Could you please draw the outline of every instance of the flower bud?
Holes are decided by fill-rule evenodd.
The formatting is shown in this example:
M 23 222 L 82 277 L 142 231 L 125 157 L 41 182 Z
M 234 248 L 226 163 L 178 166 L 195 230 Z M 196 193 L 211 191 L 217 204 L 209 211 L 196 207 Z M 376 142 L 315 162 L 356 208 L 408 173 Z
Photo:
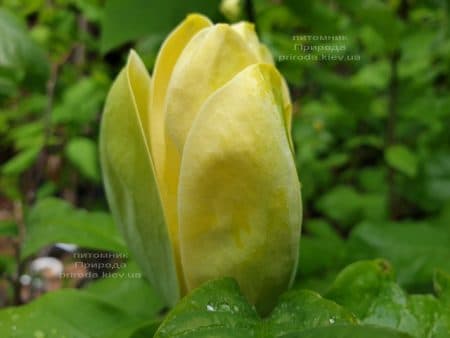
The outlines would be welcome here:
M 108 96 L 101 125 L 100 150 L 105 189 L 111 210 L 143 272 L 169 305 L 174 305 L 182 295 L 210 279 L 229 276 L 236 279 L 247 298 L 263 313 L 271 309 L 280 293 L 289 287 L 296 270 L 302 212 L 299 181 L 297 177 L 290 134 L 291 118 L 291 103 L 286 83 L 274 66 L 270 53 L 259 41 L 250 23 L 212 25 L 208 19 L 199 15 L 190 15 L 172 32 L 163 44 L 157 58 L 152 80 L 135 52 L 131 52 L 126 66 L 115 81 Z

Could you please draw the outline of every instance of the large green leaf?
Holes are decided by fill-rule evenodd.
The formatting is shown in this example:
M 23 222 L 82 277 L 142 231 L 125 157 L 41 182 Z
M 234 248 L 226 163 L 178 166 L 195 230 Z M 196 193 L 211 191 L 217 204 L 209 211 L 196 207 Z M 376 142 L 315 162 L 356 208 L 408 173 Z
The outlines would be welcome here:
M 101 51 L 106 52 L 116 47 L 125 42 L 147 35 L 164 35 L 188 14 L 195 12 L 201 13 L 211 17 L 218 11 L 220 0 L 207 1 L 199 0 L 192 0 L 188 2 L 183 1 L 171 0 L 164 1 L 134 0 L 125 1 L 119 0 L 111 0 L 106 2 L 102 24 Z
M 118 232 L 110 215 L 103 212 L 89 212 L 85 210 L 77 210 L 65 201 L 53 198 L 49 198 L 40 201 L 32 208 L 26 218 L 26 236 L 22 248 L 21 254 L 23 258 L 35 253 L 44 246 L 59 242 L 72 243 L 82 247 L 120 252 L 126 252 L 126 248 Z
M 115 307 L 104 302 L 82 291 L 74 290 L 65 290 L 49 293 L 29 304 L 19 307 L 12 307 L 0 311 L 0 337 L 35 338 L 54 337 L 77 338 L 110 337 L 118 330 L 127 328 L 131 331 L 139 325 L 139 320 Z M 122 338 L 128 337 L 128 335 L 122 335 Z
M 315 292 L 305 290 L 297 291 L 291 291 L 282 296 L 278 305 L 267 319 L 259 318 L 254 308 L 250 306 L 240 292 L 237 283 L 231 279 L 221 279 L 208 282 L 184 298 L 168 315 L 156 333 L 155 337 L 243 337 L 249 338 L 254 337 L 342 337 L 408 337 L 407 335 L 384 329 L 357 326 L 357 320 L 353 314 L 330 300 L 325 299 Z

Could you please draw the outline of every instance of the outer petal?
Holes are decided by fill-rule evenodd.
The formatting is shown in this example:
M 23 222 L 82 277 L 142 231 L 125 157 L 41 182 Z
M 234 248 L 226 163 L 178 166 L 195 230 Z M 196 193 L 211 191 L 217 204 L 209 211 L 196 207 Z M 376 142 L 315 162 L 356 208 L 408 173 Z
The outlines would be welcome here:
M 206 280 L 220 276 L 230 276 L 236 278 L 247 297 L 264 313 L 271 309 L 278 295 L 288 287 L 294 277 L 297 261 L 301 219 L 301 201 L 299 184 L 286 130 L 283 108 L 283 89 L 278 85 L 283 81 L 273 66 L 266 64 L 256 64 L 248 67 L 210 97 L 201 110 L 190 132 L 184 148 L 179 185 L 179 208 L 181 255 L 188 289 L 192 289 Z
M 135 258 L 142 268 L 145 275 L 164 298 L 169 305 L 175 304 L 180 294 L 175 267 L 173 252 L 165 222 L 157 186 L 154 169 L 142 123 L 147 115 L 148 102 L 150 91 L 150 79 L 144 65 L 135 53 L 131 52 L 126 66 L 115 81 L 108 95 L 102 119 L 100 137 L 100 148 L 101 162 L 106 193 L 111 210 L 115 219 L 123 233 Z
M 240 36 L 227 25 L 220 24 L 198 32 L 187 45 L 180 56 L 173 70 L 166 96 L 166 130 L 164 166 L 161 177 L 165 186 L 164 200 L 169 222 L 169 228 L 175 252 L 179 252 L 179 231 L 176 211 L 177 205 L 177 196 L 179 169 L 184 141 L 194 119 L 203 103 L 210 94 L 228 81 L 236 74 L 248 65 L 257 61 Z M 178 264 L 180 272 L 183 266 Z
M 184 291 L 184 281 L 178 248 L 178 229 L 176 205 L 177 189 L 179 170 L 179 161 L 167 160 L 166 155 L 166 148 L 172 149 L 172 144 L 166 145 L 164 130 L 164 119 L 165 105 L 168 85 L 172 75 L 173 70 L 178 59 L 185 47 L 194 36 L 201 30 L 212 25 L 208 18 L 204 16 L 196 14 L 191 14 L 169 35 L 160 50 L 156 61 L 152 85 L 152 91 L 150 103 L 150 127 L 151 149 L 163 203 L 164 211 L 174 252 L 177 269 L 182 291 Z
M 180 55 L 193 36 L 203 29 L 212 25 L 208 18 L 204 16 L 196 14 L 191 14 L 167 37 L 158 54 L 153 75 L 152 91 L 150 105 L 151 105 L 150 112 L 151 150 L 154 158 L 158 173 L 164 165 L 164 154 L 165 148 L 164 143 L 164 117 L 167 88 L 175 65 Z

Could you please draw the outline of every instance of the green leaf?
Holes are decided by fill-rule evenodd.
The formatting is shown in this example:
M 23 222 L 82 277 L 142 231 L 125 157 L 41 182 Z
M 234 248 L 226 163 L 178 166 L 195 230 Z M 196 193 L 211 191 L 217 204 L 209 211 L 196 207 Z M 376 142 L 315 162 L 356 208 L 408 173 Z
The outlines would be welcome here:
M 75 127 L 75 131 L 78 131 L 87 124 L 91 123 L 97 119 L 101 109 L 101 107 L 104 102 L 110 82 L 100 77 L 91 76 L 91 77 L 82 79 L 67 87 L 63 93 L 62 101 L 56 105 L 52 113 L 52 123 L 70 125 Z M 83 104 L 79 105 L 81 101 Z
M 163 307 L 163 303 L 155 291 L 145 279 L 140 271 L 134 262 L 128 261 L 123 269 L 113 273 L 110 277 L 104 278 L 91 283 L 84 290 L 93 296 L 99 298 L 108 303 L 122 310 L 135 317 L 140 317 L 144 319 L 154 318 Z
M 286 337 L 293 333 L 297 335 L 312 328 L 345 324 L 357 325 L 357 321 L 353 314 L 331 301 L 325 299 L 315 292 L 304 290 L 297 291 L 293 290 L 281 297 L 280 302 L 269 317 L 265 319 L 259 318 L 254 308 L 250 306 L 241 293 L 236 282 L 232 279 L 226 278 L 208 282 L 196 289 L 183 299 L 167 316 L 156 333 L 155 337 L 227 337 Z
M 387 163 L 392 167 L 402 173 L 410 177 L 415 177 L 417 173 L 418 165 L 418 161 L 417 156 L 406 147 L 402 145 L 395 145 L 388 148 L 385 152 L 385 158 Z
M 271 332 L 274 337 L 281 337 L 290 332 L 299 332 L 313 328 L 333 325 L 354 324 L 356 325 L 358 322 L 357 318 L 349 311 L 340 306 L 334 302 L 323 298 L 318 293 L 308 290 L 293 290 L 283 295 L 280 299 L 279 303 L 265 323 L 266 329 Z
M 360 195 L 353 187 L 347 186 L 336 186 L 325 194 L 317 201 L 316 205 L 318 209 L 331 219 L 337 222 L 342 226 L 346 228 L 353 224 L 360 219 L 361 215 Z
M 432 338 L 445 337 L 450 333 L 450 312 L 445 305 L 432 295 L 417 295 L 409 296 L 393 281 L 393 272 L 387 262 L 380 260 L 357 262 L 344 269 L 338 276 L 326 296 L 349 310 L 354 312 L 363 323 L 396 329 L 417 338 L 428 337 Z
M 18 20 L 14 15 L 4 9 L 0 9 L 0 29 L 2 36 L 0 40 L 0 95 L 10 93 L 11 86 L 19 85 L 23 83 L 30 87 L 34 85 L 38 85 L 42 87 L 48 77 L 50 68 L 44 52 L 30 37 L 23 23 Z
M 49 198 L 40 201 L 33 207 L 26 218 L 26 226 L 27 230 L 21 253 L 23 258 L 35 253 L 44 246 L 59 242 L 72 243 L 84 247 L 89 248 L 122 252 L 127 251 L 110 215 L 103 212 L 89 212 L 85 210 L 77 210 L 65 201 L 53 198 Z
M 3 165 L 1 169 L 1 173 L 5 175 L 12 175 L 12 176 L 21 174 L 26 170 L 31 167 L 38 157 L 42 147 L 37 145 L 36 147 L 31 147 L 18 153 L 17 155 L 13 157 Z
M 407 334 L 389 329 L 367 326 L 351 327 L 353 326 L 338 326 L 334 327 L 327 327 L 312 329 L 301 333 L 301 338 L 411 338 L 411 336 Z M 297 338 L 299 337 L 298 333 L 294 333 L 281 336 L 279 338 Z
M 363 67 L 351 78 L 351 82 L 353 86 L 364 88 L 368 88 L 376 90 L 380 90 L 385 88 L 389 79 L 389 71 L 390 73 L 389 63 L 386 61 L 381 61 L 369 64 Z
M 429 224 L 408 222 L 398 223 L 376 223 L 364 222 L 356 227 L 352 232 L 348 244 L 349 260 L 367 259 L 375 257 L 381 257 L 389 260 L 393 265 L 398 273 L 398 279 L 401 285 L 421 290 L 426 289 L 431 289 L 430 283 L 435 269 L 439 268 L 450 271 L 450 234 L 447 227 L 433 226 Z
M 84 338 L 103 337 L 110 337 L 121 328 L 133 326 L 137 326 L 138 320 L 124 312 L 81 291 L 75 290 L 63 290 L 49 293 L 26 305 L 19 307 L 12 307 L 0 311 L 0 336 L 24 338 L 32 337 L 36 338 L 49 337 Z
M 85 177 L 95 182 L 100 182 L 100 171 L 98 155 L 97 144 L 92 140 L 88 138 L 82 137 L 77 138 L 72 138 L 67 145 L 65 149 L 66 156 L 72 163 L 81 173 Z
M 168 0 L 163 2 L 140 0 L 130 0 L 125 2 L 120 0 L 111 0 L 106 2 L 102 25 L 101 49 L 104 53 L 128 41 L 151 34 L 157 35 L 166 34 L 188 14 L 195 12 L 201 13 L 211 17 L 218 11 L 220 0 L 207 1 L 199 0 L 192 0 L 188 2 L 184 2 L 175 0 Z
M 125 338 L 123 337 L 132 338 L 148 338 L 153 337 L 158 328 L 160 321 L 156 320 L 152 320 L 144 323 L 140 323 L 139 325 L 132 325 L 123 329 L 118 330 L 112 334 L 108 334 L 101 337 L 102 338 Z
M 347 267 L 339 274 L 327 293 L 326 297 L 333 300 L 351 310 L 360 318 L 365 316 L 370 307 L 372 301 L 376 296 L 382 284 L 388 281 L 393 281 L 393 273 L 391 268 L 387 262 L 382 260 L 375 260 L 373 261 L 364 261 L 355 263 Z
M 208 336 L 207 333 L 214 334 L 221 337 L 254 337 L 254 331 L 260 321 L 255 309 L 251 307 L 241 293 L 237 284 L 233 279 L 227 278 L 208 282 L 193 291 L 179 302 L 175 308 L 168 314 L 156 333 L 155 338 L 164 337 L 177 337 L 183 335 L 195 337 Z M 211 327 L 215 330 L 210 331 Z

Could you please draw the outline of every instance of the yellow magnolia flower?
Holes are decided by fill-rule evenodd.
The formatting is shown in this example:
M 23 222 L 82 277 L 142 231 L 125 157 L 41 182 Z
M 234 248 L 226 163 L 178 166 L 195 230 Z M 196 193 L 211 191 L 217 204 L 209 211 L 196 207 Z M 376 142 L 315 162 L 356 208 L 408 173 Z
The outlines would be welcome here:
M 285 81 L 275 68 L 269 50 L 259 42 L 252 25 L 245 22 L 232 25 L 220 24 L 213 25 L 206 17 L 194 14 L 187 17 L 167 38 L 159 51 L 152 80 L 137 54 L 131 50 L 127 64 L 113 84 L 107 99 L 102 120 L 100 139 L 101 162 L 106 192 L 110 208 L 143 272 L 169 305 L 174 305 L 182 295 L 210 279 L 228 276 L 236 278 L 245 296 L 262 312 L 269 311 L 278 295 L 289 287 L 296 270 L 301 220 L 301 198 L 290 136 L 291 102 Z

